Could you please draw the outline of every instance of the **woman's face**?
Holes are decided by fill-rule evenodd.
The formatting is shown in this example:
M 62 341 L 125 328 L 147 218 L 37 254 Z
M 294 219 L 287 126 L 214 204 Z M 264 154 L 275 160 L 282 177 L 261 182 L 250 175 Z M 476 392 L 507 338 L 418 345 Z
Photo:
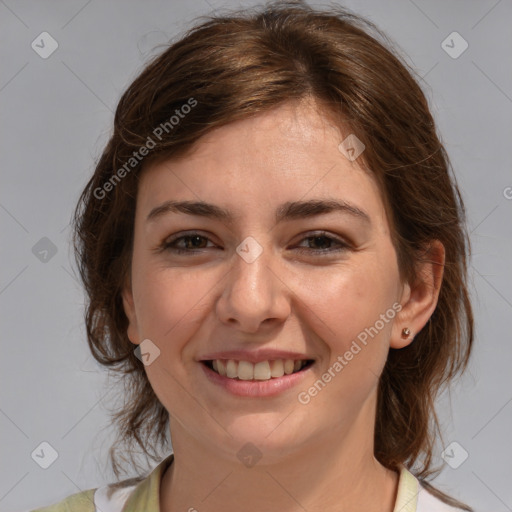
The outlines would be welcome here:
M 391 343 L 403 326 L 395 322 L 408 287 L 402 285 L 384 207 L 375 181 L 337 148 L 346 137 L 308 105 L 290 103 L 264 114 L 219 128 L 202 138 L 189 156 L 149 167 L 142 175 L 137 198 L 131 284 L 123 294 L 131 341 L 141 345 L 146 372 L 156 395 L 169 412 L 173 445 L 182 441 L 215 450 L 232 460 L 249 441 L 269 460 L 357 430 L 364 439 L 372 435 L 378 381 Z M 293 367 L 286 360 L 314 362 L 296 373 L 279 375 Z M 172 207 L 170 202 L 190 202 L 190 206 Z

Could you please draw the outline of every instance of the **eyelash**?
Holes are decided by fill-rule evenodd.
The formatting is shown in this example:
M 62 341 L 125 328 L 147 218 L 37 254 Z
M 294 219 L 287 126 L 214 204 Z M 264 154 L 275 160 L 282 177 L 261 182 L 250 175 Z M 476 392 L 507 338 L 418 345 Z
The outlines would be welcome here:
M 309 236 L 302 238 L 301 241 L 319 238 L 325 239 L 338 245 L 338 249 L 327 249 L 319 250 L 302 248 L 297 250 L 300 253 L 313 253 L 320 256 L 325 256 L 344 251 L 350 248 L 349 244 L 339 239 L 329 235 L 328 233 L 320 231 Z M 199 237 L 203 239 L 209 240 L 209 238 L 199 233 L 192 232 L 169 240 L 164 241 L 161 247 L 162 251 L 170 251 L 176 254 L 186 254 L 202 252 L 206 248 L 194 249 L 184 249 L 173 247 L 173 244 L 181 240 L 190 239 L 195 237 Z

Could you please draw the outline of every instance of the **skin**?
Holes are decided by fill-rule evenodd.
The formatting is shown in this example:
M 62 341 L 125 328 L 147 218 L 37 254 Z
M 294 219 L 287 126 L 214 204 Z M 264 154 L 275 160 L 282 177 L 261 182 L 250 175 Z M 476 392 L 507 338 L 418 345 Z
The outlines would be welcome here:
M 123 291 L 124 308 L 129 319 L 128 337 L 135 345 L 148 338 L 160 349 L 160 355 L 144 369 L 157 396 L 168 412 L 175 461 L 163 476 L 160 492 L 161 510 L 239 511 L 241 500 L 245 511 L 393 511 L 399 475 L 383 467 L 372 454 L 378 379 L 390 350 L 407 346 L 435 310 L 445 257 L 441 243 L 433 242 L 429 262 L 422 264 L 415 283 L 402 282 L 380 191 L 372 177 L 339 151 L 338 146 L 350 132 L 341 132 L 312 102 L 287 103 L 269 112 L 219 128 L 204 136 L 187 156 L 153 165 L 143 171 L 138 190 L 131 276 Z M 302 384 L 273 397 L 256 398 L 236 397 L 208 381 L 197 359 L 208 352 L 233 349 L 255 350 L 259 348 L 290 350 L 314 356 L 315 364 Z M 360 334 L 398 302 L 403 309 L 306 405 L 297 402 L 297 394 L 311 387 Z M 275 224 L 273 211 L 284 202 L 325 198 L 343 200 L 365 211 L 371 223 L 339 211 Z M 236 218 L 231 225 L 219 220 L 171 212 L 147 222 L 150 210 L 170 199 L 209 202 L 232 211 Z M 175 234 L 185 235 L 196 229 L 201 236 L 196 253 L 180 254 L 158 249 Z M 260 257 L 248 264 L 235 250 L 250 235 L 263 248 Z M 236 455 L 248 441 L 263 455 L 256 465 L 248 469 Z M 310 239 L 322 229 L 330 239 Z M 406 340 L 400 334 L 405 326 L 414 333 Z M 182 240 L 177 247 L 195 248 L 191 241 Z M 338 239 L 348 244 L 336 253 Z

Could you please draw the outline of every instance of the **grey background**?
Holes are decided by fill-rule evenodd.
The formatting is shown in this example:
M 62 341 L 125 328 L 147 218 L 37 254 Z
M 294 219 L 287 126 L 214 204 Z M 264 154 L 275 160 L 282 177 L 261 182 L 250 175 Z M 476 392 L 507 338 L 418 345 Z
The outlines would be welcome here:
M 0 277 L 1 343 L 0 427 L 2 434 L 0 510 L 19 511 L 49 504 L 78 491 L 98 486 L 113 478 L 107 467 L 107 451 L 112 440 L 106 408 L 115 399 L 115 388 L 87 351 L 82 316 L 84 297 L 71 260 L 69 223 L 71 211 L 110 132 L 116 101 L 153 53 L 152 48 L 189 27 L 194 17 L 220 7 L 238 7 L 237 2 L 207 0 L 147 1 L 26 1 L 0 0 L 0 51 L 1 165 L 0 220 L 2 232 Z M 468 372 L 438 404 L 445 432 L 444 447 L 456 440 L 454 457 L 460 460 L 466 450 L 470 456 L 455 470 L 446 463 L 436 485 L 480 510 L 500 512 L 512 509 L 512 453 L 510 439 L 512 408 L 510 321 L 512 311 L 511 236 L 512 185 L 511 164 L 512 120 L 511 1 L 369 0 L 342 4 L 371 19 L 397 43 L 420 75 L 467 204 L 473 247 L 470 271 L 477 327 L 475 351 Z M 60 46 L 48 59 L 42 59 L 30 46 L 42 31 L 48 31 Z M 47 469 L 42 469 L 30 455 L 45 440 L 58 452 L 58 459 Z M 458 31 L 470 46 L 455 60 L 440 45 L 452 31 Z M 39 253 L 49 245 L 42 237 L 50 239 L 57 252 Z M 436 461 L 443 464 L 440 446 Z

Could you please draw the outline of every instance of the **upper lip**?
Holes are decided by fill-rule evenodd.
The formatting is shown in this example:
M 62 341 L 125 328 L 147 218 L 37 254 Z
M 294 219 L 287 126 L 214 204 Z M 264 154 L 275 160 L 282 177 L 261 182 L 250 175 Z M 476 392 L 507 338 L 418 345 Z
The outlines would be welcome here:
M 313 358 L 305 354 L 296 352 L 268 349 L 262 349 L 254 351 L 240 350 L 236 350 L 222 351 L 209 353 L 199 357 L 198 361 L 207 361 L 219 359 L 231 359 L 240 361 L 241 360 L 256 363 L 263 361 L 281 359 L 285 360 L 289 359 L 296 360 L 312 360 Z

